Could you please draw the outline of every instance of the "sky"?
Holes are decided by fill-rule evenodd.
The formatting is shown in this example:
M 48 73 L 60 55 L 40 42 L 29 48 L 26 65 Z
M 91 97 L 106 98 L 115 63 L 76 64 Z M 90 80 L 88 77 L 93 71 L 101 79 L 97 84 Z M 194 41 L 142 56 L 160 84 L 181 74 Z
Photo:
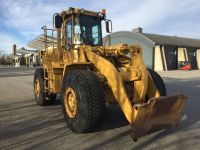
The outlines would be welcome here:
M 26 47 L 26 44 L 33 40 L 35 38 L 43 33 L 41 29 L 42 25 L 47 25 L 47 27 L 52 28 L 52 15 L 57 12 L 62 12 L 60 11 L 65 10 L 69 7 L 82 8 L 91 10 L 96 11 L 100 11 L 105 7 L 107 14 L 107 19 L 111 19 L 113 23 L 113 32 L 120 31 L 131 31 L 133 28 L 142 27 L 145 33 L 150 33 L 186 37 L 195 38 L 200 39 L 200 0 L 0 0 L 0 52 L 11 53 L 13 43 L 17 44 L 17 48 Z

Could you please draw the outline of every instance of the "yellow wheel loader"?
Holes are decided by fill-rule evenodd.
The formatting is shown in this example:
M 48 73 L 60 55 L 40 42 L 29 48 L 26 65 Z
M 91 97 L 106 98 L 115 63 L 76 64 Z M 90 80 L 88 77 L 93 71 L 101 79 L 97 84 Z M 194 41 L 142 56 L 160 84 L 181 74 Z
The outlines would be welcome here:
M 136 140 L 140 137 L 155 131 L 178 125 L 180 121 L 183 107 L 186 98 L 181 94 L 170 96 L 166 96 L 166 91 L 164 83 L 162 79 L 157 73 L 150 69 L 146 68 L 142 58 L 142 48 L 137 45 L 126 45 L 128 44 L 113 45 L 105 44 L 107 38 L 103 43 L 101 22 L 105 21 L 106 32 L 110 33 L 112 29 L 112 21 L 106 19 L 106 12 L 104 8 L 101 12 L 95 12 L 83 9 L 70 8 L 67 10 L 53 15 L 53 29 L 49 29 L 45 26 L 43 27 L 45 40 L 44 39 L 45 49 L 41 52 L 41 56 L 43 63 L 43 68 L 37 69 L 34 76 L 34 86 L 35 98 L 38 105 L 46 105 L 54 102 L 57 94 L 61 94 L 61 100 L 64 117 L 67 124 L 70 129 L 77 133 L 91 132 L 96 129 L 102 119 L 105 108 L 105 103 L 118 104 L 131 127 L 131 134 L 133 139 Z M 47 35 L 48 31 L 52 34 L 51 38 Z

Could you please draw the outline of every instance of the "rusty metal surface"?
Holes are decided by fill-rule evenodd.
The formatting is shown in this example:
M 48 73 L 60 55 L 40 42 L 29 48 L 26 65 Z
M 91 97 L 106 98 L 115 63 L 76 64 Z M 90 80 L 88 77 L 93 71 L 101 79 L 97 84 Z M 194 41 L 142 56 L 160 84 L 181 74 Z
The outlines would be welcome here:
M 131 125 L 131 137 L 135 140 L 143 136 L 159 130 L 177 126 L 179 124 L 182 114 L 181 115 L 184 103 L 186 99 L 187 98 L 182 95 L 175 95 L 173 96 L 166 96 L 159 98 L 152 98 L 147 102 L 149 103 L 138 104 L 134 106 L 134 109 L 139 112 L 137 112 L 137 116 L 134 119 L 133 123 Z

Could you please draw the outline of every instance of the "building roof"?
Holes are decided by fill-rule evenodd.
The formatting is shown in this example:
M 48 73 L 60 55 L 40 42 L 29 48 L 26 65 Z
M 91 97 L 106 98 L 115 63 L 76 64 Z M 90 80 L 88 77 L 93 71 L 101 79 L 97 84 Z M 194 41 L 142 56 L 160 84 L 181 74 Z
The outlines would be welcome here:
M 16 53 L 24 54 L 28 54 L 33 53 L 31 54 L 37 53 L 40 51 L 38 50 L 29 50 L 23 47 L 22 47 L 16 51 L 18 52 Z
M 20 58 L 22 56 L 18 54 L 15 54 L 17 55 L 11 54 L 10 53 L 9 58 L 14 58 L 12 59 L 16 58 Z
M 163 45 L 167 45 L 180 46 L 191 47 L 200 48 L 200 40 L 198 39 L 186 38 L 174 36 L 170 36 L 160 35 L 155 34 L 143 33 L 139 33 L 145 36 L 155 42 L 155 44 Z
M 57 39 L 54 37 L 50 36 L 46 36 L 43 34 L 39 36 L 33 40 L 29 43 L 27 45 L 28 47 L 36 49 L 41 50 L 45 48 L 45 43 L 47 47 L 51 47 L 53 42 L 54 46 L 57 46 L 56 41 Z

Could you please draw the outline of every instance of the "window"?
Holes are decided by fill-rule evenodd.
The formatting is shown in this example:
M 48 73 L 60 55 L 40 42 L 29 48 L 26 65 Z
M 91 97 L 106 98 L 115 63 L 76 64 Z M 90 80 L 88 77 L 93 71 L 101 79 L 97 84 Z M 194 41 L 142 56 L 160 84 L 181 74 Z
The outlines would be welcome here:
M 101 22 L 101 18 L 96 17 L 92 16 L 82 15 L 76 15 L 74 19 L 74 27 L 72 27 L 72 19 L 68 20 L 66 23 L 66 40 L 67 44 L 83 44 L 95 46 L 101 46 L 102 44 L 102 39 Z M 72 33 L 72 28 L 74 29 L 74 33 Z M 74 37 L 73 40 L 75 41 L 72 41 L 72 36 Z
M 70 21 L 67 21 L 66 26 L 66 36 L 67 44 L 72 44 L 72 20 L 68 20 Z
M 82 44 L 81 37 L 81 31 L 80 27 L 79 18 L 78 16 L 75 17 L 74 30 L 74 44 Z
M 98 45 L 99 41 L 99 36 L 98 29 L 98 25 L 94 26 L 92 28 L 92 37 L 94 41 L 93 40 L 94 44 L 94 45 Z
M 81 37 L 82 40 L 84 44 L 89 45 L 98 46 L 102 45 L 102 40 L 101 23 L 101 18 L 91 16 L 81 15 L 80 18 Z

